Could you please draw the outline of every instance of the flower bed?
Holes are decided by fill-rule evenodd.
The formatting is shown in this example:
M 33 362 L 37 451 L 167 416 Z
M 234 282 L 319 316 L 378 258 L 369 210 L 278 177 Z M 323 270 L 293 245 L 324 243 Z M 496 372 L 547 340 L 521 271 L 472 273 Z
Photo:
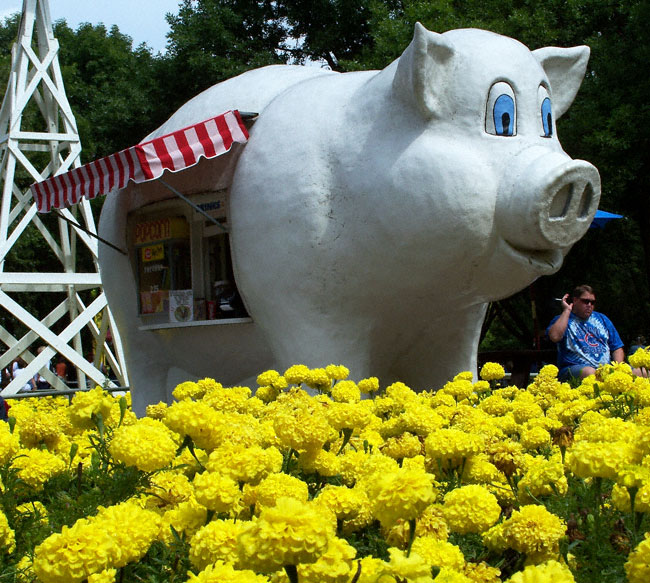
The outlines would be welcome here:
M 633 376 L 628 364 L 607 365 L 576 387 L 557 381 L 557 367 L 547 365 L 526 389 L 499 386 L 503 368 L 488 362 L 475 383 L 470 373 L 461 373 L 437 391 L 416 393 L 401 382 L 381 389 L 376 378 L 350 381 L 342 365 L 313 370 L 301 365 L 260 374 L 255 397 L 247 387 L 225 387 L 211 379 L 182 383 L 174 389 L 175 403 L 149 406 L 146 418 L 136 419 L 126 397 L 115 398 L 99 389 L 77 394 L 70 405 L 64 398 L 27 399 L 12 404 L 10 423 L 0 423 L 0 581 L 55 583 L 161 582 L 454 583 L 629 581 L 639 583 L 650 580 L 649 512 L 650 508 L 650 380 Z M 642 350 L 631 357 L 633 366 L 648 366 L 650 353 Z

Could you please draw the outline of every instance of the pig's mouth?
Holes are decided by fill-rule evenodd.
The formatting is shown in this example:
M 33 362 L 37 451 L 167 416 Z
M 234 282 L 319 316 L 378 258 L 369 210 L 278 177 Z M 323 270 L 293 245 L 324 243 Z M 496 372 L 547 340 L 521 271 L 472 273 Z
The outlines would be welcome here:
M 544 273 L 552 273 L 558 270 L 562 263 L 564 256 L 561 250 L 557 249 L 542 250 L 532 249 L 526 249 L 515 246 L 503 238 L 502 242 L 508 250 L 510 255 L 518 261 L 527 264 Z

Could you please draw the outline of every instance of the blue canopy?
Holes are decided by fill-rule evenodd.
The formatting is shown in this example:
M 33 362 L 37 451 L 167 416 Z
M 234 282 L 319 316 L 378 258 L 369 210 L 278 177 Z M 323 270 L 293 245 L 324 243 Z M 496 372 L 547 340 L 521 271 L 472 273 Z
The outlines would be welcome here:
M 593 220 L 589 228 L 604 228 L 607 223 L 611 220 L 624 218 L 623 215 L 616 214 L 600 210 L 597 210 Z

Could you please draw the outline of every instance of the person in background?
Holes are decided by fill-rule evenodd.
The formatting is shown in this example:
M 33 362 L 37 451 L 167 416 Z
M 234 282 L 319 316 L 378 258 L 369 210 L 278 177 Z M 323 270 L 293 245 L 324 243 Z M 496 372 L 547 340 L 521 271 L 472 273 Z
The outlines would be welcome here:
M 14 362 L 13 369 L 13 378 L 16 379 L 24 369 L 27 366 L 25 361 L 21 358 L 17 358 Z M 33 376 L 35 377 L 30 378 L 26 384 L 21 388 L 19 392 L 28 392 L 36 389 L 36 379 L 37 375 Z
M 55 371 L 57 376 L 65 380 L 67 377 L 67 365 L 64 357 L 61 356 L 58 360 L 55 366 Z
M 39 372 L 36 376 L 36 388 L 39 390 L 46 390 L 50 388 L 50 384 Z M 40 346 L 37 350 L 37 354 L 41 354 L 46 348 L 46 346 Z M 51 371 L 52 369 L 51 361 L 49 359 L 47 362 L 47 369 Z
M 587 285 L 580 285 L 574 289 L 571 295 L 565 294 L 562 299 L 562 313 L 553 319 L 547 329 L 548 338 L 557 345 L 558 353 L 557 365 L 559 369 L 558 380 L 565 381 L 571 378 L 582 379 L 594 373 L 600 365 L 614 362 L 623 362 L 625 356 L 622 341 L 616 329 L 607 316 L 594 310 L 596 300 L 593 288 Z

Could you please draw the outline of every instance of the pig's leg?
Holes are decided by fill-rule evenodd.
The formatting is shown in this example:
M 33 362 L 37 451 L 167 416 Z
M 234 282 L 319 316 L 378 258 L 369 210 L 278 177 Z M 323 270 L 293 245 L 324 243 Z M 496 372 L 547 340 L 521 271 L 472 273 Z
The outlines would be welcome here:
M 399 361 L 399 368 L 394 371 L 394 376 L 401 378 L 415 390 L 437 390 L 458 373 L 464 371 L 471 371 L 477 381 L 476 362 L 481 329 L 488 304 L 480 304 L 435 317 L 427 327 L 422 330 L 417 343 L 412 346 Z

